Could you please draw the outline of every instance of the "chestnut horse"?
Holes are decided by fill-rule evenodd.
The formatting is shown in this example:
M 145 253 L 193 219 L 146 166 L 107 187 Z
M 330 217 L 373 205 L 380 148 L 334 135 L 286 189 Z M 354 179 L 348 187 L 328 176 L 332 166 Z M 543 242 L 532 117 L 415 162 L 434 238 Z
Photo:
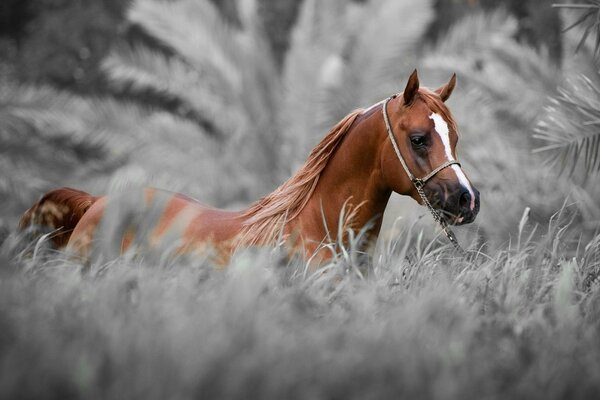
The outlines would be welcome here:
M 325 240 L 338 241 L 338 224 L 341 213 L 346 215 L 349 229 L 359 229 L 371 222 L 370 237 L 377 238 L 385 208 L 392 191 L 411 197 L 421 204 L 428 203 L 440 213 L 446 224 L 463 224 L 473 222 L 479 210 L 479 193 L 472 185 L 456 160 L 457 128 L 450 112 L 444 103 L 452 93 L 456 82 L 455 74 L 446 85 L 434 91 L 420 87 L 416 69 L 409 79 L 404 92 L 367 108 L 353 111 L 337 124 L 313 150 L 298 172 L 274 191 L 242 211 L 228 211 L 207 207 L 186 196 L 151 188 L 144 189 L 136 205 L 138 218 L 117 221 L 120 227 L 116 238 L 113 232 L 100 238 L 104 216 L 126 201 L 121 197 L 96 197 L 67 187 L 51 191 L 25 213 L 21 220 L 20 227 L 36 224 L 56 230 L 51 240 L 59 248 L 66 247 L 84 257 L 89 257 L 94 241 L 111 240 L 122 252 L 135 243 L 154 248 L 176 237 L 177 253 L 202 251 L 208 245 L 217 247 L 223 263 L 238 246 L 266 245 L 286 242 L 292 251 L 302 251 L 306 258 L 314 254 Z M 136 232 L 145 231 L 143 241 Z

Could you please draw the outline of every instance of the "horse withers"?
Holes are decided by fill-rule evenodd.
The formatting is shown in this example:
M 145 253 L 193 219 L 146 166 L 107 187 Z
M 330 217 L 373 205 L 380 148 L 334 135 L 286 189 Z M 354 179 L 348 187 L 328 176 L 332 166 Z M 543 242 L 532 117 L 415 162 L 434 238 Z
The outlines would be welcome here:
M 214 247 L 224 264 L 235 249 L 242 246 L 287 244 L 289 252 L 299 252 L 307 258 L 323 250 L 322 243 L 327 240 L 338 241 L 338 224 L 341 213 L 346 216 L 347 228 L 358 230 L 370 223 L 369 238 L 378 237 L 385 208 L 392 192 L 411 197 L 421 204 L 428 205 L 445 224 L 465 224 L 473 221 L 479 210 L 479 192 L 475 189 L 457 161 L 456 148 L 458 139 L 457 126 L 445 103 L 456 85 L 455 75 L 444 85 L 435 91 L 420 87 L 416 69 L 410 77 L 404 91 L 366 109 L 355 110 L 333 127 L 311 152 L 305 163 L 293 176 L 274 191 L 242 211 L 227 211 L 209 207 L 183 195 L 146 187 L 135 205 L 137 218 L 121 221 L 119 237 L 109 239 L 117 242 L 121 252 L 140 241 L 140 225 L 144 225 L 144 246 L 158 246 L 168 238 L 177 238 L 177 253 L 201 252 L 209 246 Z M 94 244 L 101 240 L 98 233 L 111 208 L 123 201 L 119 196 L 96 197 L 74 189 L 62 188 L 47 193 L 22 216 L 20 227 L 38 224 L 57 231 L 51 239 L 58 248 L 65 248 L 84 257 L 89 257 Z M 320 259 L 327 258 L 328 254 L 321 254 Z

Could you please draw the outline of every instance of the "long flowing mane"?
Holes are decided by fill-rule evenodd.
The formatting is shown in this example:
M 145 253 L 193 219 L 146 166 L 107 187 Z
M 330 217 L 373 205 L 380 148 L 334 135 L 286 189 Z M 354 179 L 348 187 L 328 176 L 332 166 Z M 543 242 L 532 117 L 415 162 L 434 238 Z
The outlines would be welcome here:
M 246 219 L 238 242 L 248 245 L 261 245 L 275 242 L 282 232 L 286 223 L 297 217 L 308 202 L 316 187 L 322 172 L 341 141 L 349 130 L 356 118 L 363 111 L 359 109 L 349 114 L 331 129 L 325 137 L 311 152 L 308 158 L 298 172 L 274 191 L 251 205 L 243 214 Z

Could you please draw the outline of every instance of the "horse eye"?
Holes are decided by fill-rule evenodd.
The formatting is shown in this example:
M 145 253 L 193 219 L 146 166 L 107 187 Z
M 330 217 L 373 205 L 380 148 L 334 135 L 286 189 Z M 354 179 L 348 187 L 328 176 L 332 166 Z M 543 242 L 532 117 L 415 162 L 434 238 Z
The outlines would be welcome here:
M 425 136 L 420 135 L 418 136 L 412 136 L 410 139 L 411 142 L 414 147 L 422 147 L 425 145 L 426 141 L 426 140 Z

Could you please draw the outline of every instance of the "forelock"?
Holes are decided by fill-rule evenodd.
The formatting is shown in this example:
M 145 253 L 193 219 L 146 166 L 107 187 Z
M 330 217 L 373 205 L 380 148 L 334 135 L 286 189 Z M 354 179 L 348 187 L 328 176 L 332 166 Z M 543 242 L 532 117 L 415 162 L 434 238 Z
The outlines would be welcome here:
M 421 88 L 419 90 L 418 96 L 427 106 L 432 112 L 440 115 L 445 121 L 448 125 L 451 131 L 457 132 L 457 126 L 455 121 L 452 115 L 449 110 L 443 102 L 439 96 L 439 95 L 427 89 Z

